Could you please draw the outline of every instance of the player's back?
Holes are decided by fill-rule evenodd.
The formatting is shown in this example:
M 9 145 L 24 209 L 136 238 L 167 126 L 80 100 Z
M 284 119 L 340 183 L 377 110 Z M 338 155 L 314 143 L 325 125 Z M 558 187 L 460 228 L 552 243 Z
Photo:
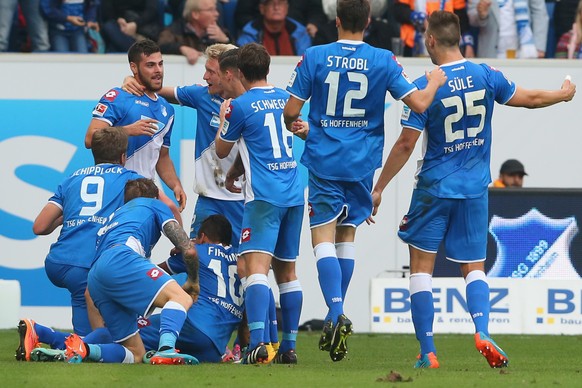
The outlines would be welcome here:
M 127 181 L 142 177 L 138 174 L 119 165 L 105 163 L 80 169 L 76 171 L 59 185 L 55 195 L 48 200 L 62 208 L 63 216 L 63 226 L 57 241 L 52 245 L 46 260 L 59 263 L 89 268 L 94 257 L 98 230 L 108 221 L 108 217 L 118 208 L 123 205 L 124 188 Z
M 419 170 L 416 187 L 430 192 L 439 197 L 450 198 L 474 198 L 482 195 L 491 181 L 490 171 L 491 123 L 495 102 L 505 104 L 515 93 L 515 85 L 495 69 L 483 64 L 475 64 L 469 61 L 464 60 L 441 65 L 448 78 L 447 83 L 439 89 L 431 106 L 421 115 L 405 109 L 402 119 L 402 126 L 424 130 L 426 148 Z M 420 89 L 426 86 L 427 81 L 424 76 L 417 80 Z
M 301 160 L 308 167 L 310 171 L 323 178 L 337 180 L 358 181 L 367 176 L 380 166 L 384 141 L 384 111 L 387 90 L 397 101 L 417 89 L 403 71 L 401 66 L 390 51 L 373 47 L 363 42 L 342 40 L 326 45 L 313 47 L 307 50 L 302 60 L 297 66 L 287 89 L 294 96 L 302 100 L 311 98 L 309 117 L 310 132 L 307 138 L 304 152 Z
M 232 118 L 231 123 L 238 128 L 234 131 L 235 137 L 240 133 L 239 151 L 245 168 L 246 183 L 244 185 L 245 201 L 260 200 L 266 201 L 277 206 L 286 207 L 302 205 L 304 201 L 303 189 L 300 182 L 297 170 L 297 163 L 293 155 L 293 134 L 285 129 L 283 118 L 283 110 L 289 96 L 284 90 L 270 86 L 253 88 L 233 101 L 231 105 L 231 110 L 227 119 Z
M 169 147 L 171 133 L 174 117 L 174 108 L 163 97 L 159 96 L 154 100 L 145 94 L 141 96 L 136 96 L 126 92 L 119 88 L 113 88 L 103 96 L 93 111 L 93 118 L 106 122 L 111 126 L 123 126 L 132 124 L 139 120 L 146 119 L 156 120 L 157 130 L 154 135 L 129 136 L 128 142 L 126 167 L 135 171 L 150 179 L 155 178 L 155 168 L 159 155 L 160 148 L 164 146 Z
M 98 231 L 97 251 L 96 258 L 105 250 L 116 245 L 124 245 L 129 247 L 144 257 L 149 258 L 151 254 L 151 251 L 161 236 L 163 225 L 170 220 L 174 220 L 173 215 L 167 205 L 157 199 L 140 197 L 132 200 L 126 203 L 113 214 L 113 216 L 109 222 Z

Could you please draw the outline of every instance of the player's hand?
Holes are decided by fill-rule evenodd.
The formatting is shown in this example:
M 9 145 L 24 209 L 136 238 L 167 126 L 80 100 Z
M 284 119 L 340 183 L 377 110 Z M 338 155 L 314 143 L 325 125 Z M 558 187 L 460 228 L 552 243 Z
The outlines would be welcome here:
M 145 86 L 141 85 L 133 76 L 126 76 L 123 81 L 123 83 L 121 87 L 121 89 L 127 92 L 137 96 L 143 96 L 145 91 Z
M 156 133 L 159 128 L 156 120 L 150 119 L 144 119 L 136 121 L 135 123 L 123 127 L 128 135 L 129 136 L 136 136 L 143 135 L 152 136 Z
M 426 77 L 429 83 L 431 82 L 435 83 L 439 86 L 438 87 L 442 86 L 446 83 L 447 77 L 444 71 L 438 66 L 430 72 L 425 72 Z
M 373 190 L 371 194 L 372 194 L 372 201 L 373 205 L 372 214 L 368 217 L 366 221 L 368 225 L 375 223 L 374 217 L 377 213 L 382 200 L 382 194 L 374 190 Z
M 200 292 L 200 287 L 199 283 L 195 283 L 189 278 L 188 278 L 182 287 L 184 291 L 190 295 L 195 304 L 197 300 Z
M 173 191 L 175 196 L 175 198 L 178 202 L 179 206 L 179 211 L 182 212 L 185 208 L 187 200 L 187 197 L 181 185 L 177 185 L 174 189 Z
M 242 188 L 234 183 L 238 181 L 238 178 L 229 177 L 228 173 L 225 179 L 225 187 L 229 192 L 236 193 L 241 193 L 242 189 Z
M 576 86 L 575 84 L 571 82 L 571 78 L 570 76 L 566 76 L 566 78 L 563 83 L 561 89 L 563 91 L 565 96 L 563 100 L 565 102 L 571 101 L 573 98 L 576 92 Z
M 291 130 L 290 130 L 293 134 L 297 136 L 303 140 L 306 140 L 307 137 L 309 132 L 309 126 L 308 122 L 303 121 L 301 118 L 297 118 L 292 124 Z

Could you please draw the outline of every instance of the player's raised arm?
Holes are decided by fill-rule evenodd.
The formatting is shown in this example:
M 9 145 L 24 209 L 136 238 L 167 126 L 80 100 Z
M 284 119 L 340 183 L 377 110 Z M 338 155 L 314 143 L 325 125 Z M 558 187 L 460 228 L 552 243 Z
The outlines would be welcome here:
M 93 118 L 95 119 L 92 119 L 86 132 L 85 141 L 85 148 L 90 149 L 92 145 L 92 138 L 94 133 L 98 130 L 110 126 L 108 123 L 102 120 L 97 119 Z
M 414 112 L 421 113 L 428 109 L 433 100 L 438 89 L 445 84 L 447 77 L 445 72 L 438 66 L 430 72 L 425 73 L 428 83 L 425 89 L 415 91 L 403 98 L 402 101 L 411 108 Z
M 546 107 L 562 102 L 567 102 L 572 100 L 576 91 L 576 85 L 573 83 L 568 75 L 559 90 L 547 90 L 525 89 L 518 86 L 514 95 L 506 104 L 507 105 L 515 107 L 523 107 L 531 109 Z

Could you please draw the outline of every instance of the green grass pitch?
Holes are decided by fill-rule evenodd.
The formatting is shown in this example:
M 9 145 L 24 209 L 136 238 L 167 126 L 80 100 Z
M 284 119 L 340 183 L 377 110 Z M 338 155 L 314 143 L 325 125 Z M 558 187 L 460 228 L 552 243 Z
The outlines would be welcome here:
M 472 335 L 435 334 L 440 370 L 413 369 L 418 345 L 413 335 L 355 334 L 348 340 L 349 352 L 347 359 L 333 364 L 328 354 L 317 350 L 319 333 L 299 333 L 297 350 L 299 363 L 293 366 L 281 365 L 258 366 L 229 364 L 207 364 L 195 366 L 166 366 L 105 364 L 87 363 L 74 365 L 50 363 L 16 362 L 14 356 L 18 341 L 17 330 L 0 330 L 0 386 L 5 387 L 228 387 L 236 388 L 241 387 L 399 387 L 481 387 L 496 388 L 529 386 L 546 387 L 582 387 L 582 359 L 580 355 L 582 336 L 550 336 L 494 335 L 494 339 L 508 354 L 510 361 L 509 368 L 492 370 L 474 347 Z

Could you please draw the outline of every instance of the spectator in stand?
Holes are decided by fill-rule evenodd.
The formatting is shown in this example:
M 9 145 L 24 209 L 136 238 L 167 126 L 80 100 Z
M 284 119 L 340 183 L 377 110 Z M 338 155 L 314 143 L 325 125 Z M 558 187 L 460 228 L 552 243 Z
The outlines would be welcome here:
M 96 20 L 98 4 L 98 0 L 71 1 L 63 0 L 41 0 L 40 4 L 42 12 L 48 21 L 51 46 L 51 50 L 57 52 L 66 52 L 89 53 L 89 43 L 85 33 L 85 28 L 89 28 L 99 31 L 99 25 Z
M 574 22 L 570 31 L 563 33 L 560 37 L 557 44 L 555 56 L 556 58 L 569 59 L 582 59 L 582 44 L 581 46 L 582 38 L 582 0 L 578 4 L 574 17 Z
M 442 1 L 434 0 L 426 0 L 424 9 L 417 9 L 415 0 L 395 0 L 394 5 L 394 15 L 397 22 L 401 23 L 401 36 L 404 46 L 403 53 L 405 57 L 416 56 L 428 56 L 424 43 L 424 34 L 427 17 L 433 12 L 437 10 L 442 10 L 455 13 L 459 17 L 461 29 L 461 48 L 466 58 L 471 58 L 475 56 L 474 45 L 474 40 L 470 32 L 469 20 L 467 16 L 467 4 L 465 0 L 446 0 Z
M 40 0 L 0 0 L 0 52 L 4 52 L 8 50 L 11 30 L 17 13 L 18 5 L 20 5 L 20 9 L 26 21 L 26 28 L 30 37 L 32 52 L 45 52 L 49 50 L 50 46 L 46 22 L 42 16 L 40 9 Z
M 468 7 L 467 11 L 471 25 L 479 28 L 477 57 L 496 58 L 543 58 L 545 54 L 548 32 L 548 15 L 544 0 L 515 0 L 511 2 L 494 0 L 468 0 Z
M 207 47 L 215 43 L 230 43 L 230 36 L 217 23 L 219 16 L 216 0 L 187 0 L 184 7 L 182 18 L 176 20 L 168 27 L 161 32 L 158 41 L 162 54 L 185 55 L 189 64 L 195 64 Z
M 500 167 L 499 178 L 493 182 L 492 186 L 496 188 L 515 187 L 523 187 L 523 179 L 525 175 L 529 175 L 525 171 L 524 165 L 519 161 L 515 159 L 509 159 L 504 162 Z
M 288 16 L 293 19 L 294 19 L 306 27 L 307 31 L 312 39 L 314 38 L 319 28 L 326 24 L 328 20 L 322 8 L 322 0 L 290 0 L 289 5 L 289 11 Z
M 382 15 L 386 12 L 386 0 L 376 0 L 370 2 L 371 8 L 371 16 L 370 23 L 364 33 L 364 42 L 376 47 L 394 51 L 392 45 L 392 38 L 399 38 L 400 32 L 392 26 L 385 20 L 381 19 Z M 313 46 L 335 42 L 338 38 L 338 33 L 336 23 L 336 18 L 337 0 L 322 0 L 323 8 L 329 21 L 318 30 L 313 40 Z
M 127 52 L 133 43 L 144 38 L 148 38 L 157 42 L 162 25 L 162 19 L 160 13 L 159 0 L 101 0 L 101 32 L 104 40 L 107 46 L 107 52 Z
M 287 0 L 260 0 L 259 9 L 261 16 L 246 24 L 238 38 L 237 43 L 240 46 L 253 42 L 261 44 L 265 47 L 270 55 L 302 55 L 307 48 L 311 46 L 311 39 L 307 31 L 306 27 L 288 16 L 289 4 Z

